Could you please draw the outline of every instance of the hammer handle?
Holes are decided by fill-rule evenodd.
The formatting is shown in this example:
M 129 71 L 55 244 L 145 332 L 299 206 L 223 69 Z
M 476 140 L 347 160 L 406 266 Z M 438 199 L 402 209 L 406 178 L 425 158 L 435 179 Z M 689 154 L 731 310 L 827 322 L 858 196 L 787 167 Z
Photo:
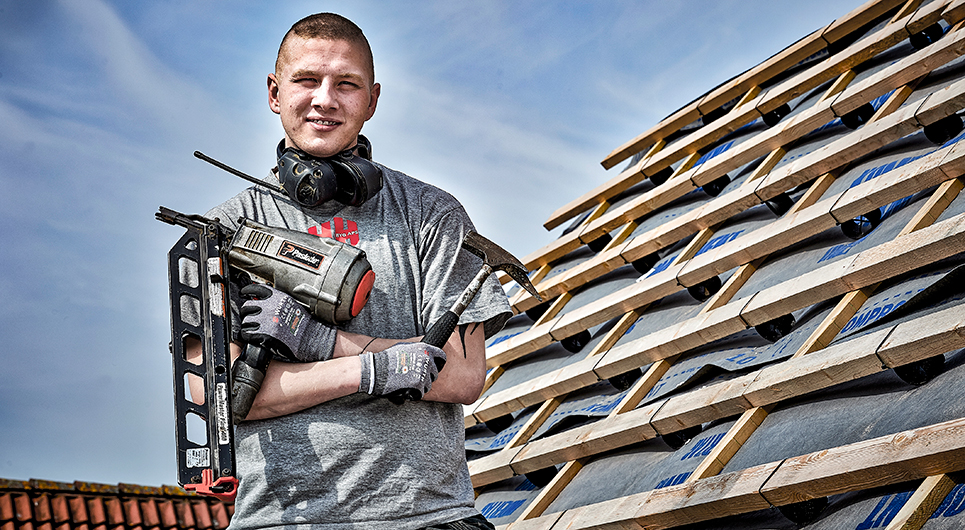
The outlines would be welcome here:
M 444 346 L 455 329 L 459 319 L 458 315 L 450 309 L 435 322 L 423 337 L 422 342 L 440 348 Z
M 462 313 L 471 302 L 489 275 L 493 272 L 493 268 L 488 264 L 484 263 L 480 270 L 458 299 L 453 305 L 451 309 L 447 311 L 432 325 L 424 336 L 421 342 L 440 348 L 444 346 L 455 329 Z M 406 400 L 418 400 L 419 398 L 414 390 L 408 389 L 402 389 L 389 396 L 389 400 L 396 404 L 401 404 Z M 439 370 L 442 371 L 442 366 L 438 366 Z

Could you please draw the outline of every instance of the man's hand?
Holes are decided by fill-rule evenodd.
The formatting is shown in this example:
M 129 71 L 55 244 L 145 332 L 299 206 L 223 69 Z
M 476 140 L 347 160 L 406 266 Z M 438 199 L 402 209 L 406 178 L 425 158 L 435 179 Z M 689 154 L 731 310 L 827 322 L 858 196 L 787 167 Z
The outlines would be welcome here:
M 361 364 L 361 375 L 359 391 L 378 396 L 387 396 L 399 390 L 408 389 L 414 390 L 420 398 L 429 391 L 446 359 L 446 354 L 439 348 L 420 342 L 398 344 L 383 351 L 362 353 L 359 357 Z
M 268 348 L 276 352 L 289 362 L 325 361 L 332 358 L 338 329 L 313 317 L 307 308 L 286 294 L 264 284 L 251 284 L 241 289 L 241 294 L 249 298 L 243 305 L 240 311 L 242 322 L 240 334 L 242 340 Z

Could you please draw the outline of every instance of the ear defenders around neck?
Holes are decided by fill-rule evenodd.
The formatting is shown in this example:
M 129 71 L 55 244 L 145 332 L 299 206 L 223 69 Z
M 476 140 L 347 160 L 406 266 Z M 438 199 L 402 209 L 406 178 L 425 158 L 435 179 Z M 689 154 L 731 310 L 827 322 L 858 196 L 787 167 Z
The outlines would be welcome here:
M 382 189 L 383 177 L 381 169 L 371 162 L 371 143 L 363 136 L 359 134 L 357 146 L 343 151 L 334 156 L 326 158 L 316 158 L 294 147 L 286 147 L 284 139 L 277 146 L 278 168 L 278 176 L 282 186 L 290 197 L 304 207 L 316 207 L 332 199 L 349 206 L 359 206 L 377 194 Z

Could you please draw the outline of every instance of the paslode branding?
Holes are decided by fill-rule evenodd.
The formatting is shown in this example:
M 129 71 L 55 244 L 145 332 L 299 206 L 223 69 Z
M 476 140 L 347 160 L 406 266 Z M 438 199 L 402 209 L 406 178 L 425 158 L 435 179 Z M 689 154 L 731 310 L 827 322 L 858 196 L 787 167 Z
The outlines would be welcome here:
M 315 269 L 318 269 L 324 258 L 321 254 L 294 244 L 288 241 L 284 241 L 281 245 L 278 254 L 279 256 L 302 264 Z

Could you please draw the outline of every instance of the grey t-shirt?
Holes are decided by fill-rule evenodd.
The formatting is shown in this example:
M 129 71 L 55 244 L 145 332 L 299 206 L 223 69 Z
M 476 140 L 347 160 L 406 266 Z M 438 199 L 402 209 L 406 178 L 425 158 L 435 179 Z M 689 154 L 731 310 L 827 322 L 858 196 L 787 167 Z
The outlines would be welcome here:
M 240 485 L 231 527 L 240 529 L 300 525 L 323 529 L 414 529 L 477 514 L 464 452 L 463 410 L 461 405 L 420 401 L 396 405 L 383 398 L 355 394 L 282 417 L 242 423 L 236 429 L 237 463 Z M 332 202 L 315 209 L 303 209 L 287 197 L 258 187 L 250 188 L 207 213 L 234 229 L 240 216 L 271 226 L 279 226 L 333 238 L 353 244 L 365 251 L 377 277 L 367 305 L 357 317 L 343 326 L 345 330 L 383 338 L 405 338 L 420 335 L 451 306 L 478 271 L 482 261 L 460 248 L 463 236 L 473 226 L 462 206 L 448 193 L 381 165 L 385 177 L 382 191 L 358 208 Z M 484 322 L 487 337 L 498 331 L 511 314 L 505 295 L 495 278 L 490 278 L 463 314 L 460 323 Z

